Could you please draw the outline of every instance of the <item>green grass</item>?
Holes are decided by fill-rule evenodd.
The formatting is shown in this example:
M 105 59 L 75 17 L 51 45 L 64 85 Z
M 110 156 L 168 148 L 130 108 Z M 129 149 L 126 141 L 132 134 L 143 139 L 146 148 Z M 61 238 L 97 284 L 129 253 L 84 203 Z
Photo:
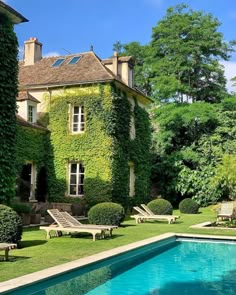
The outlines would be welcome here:
M 215 221 L 215 213 L 212 207 L 201 209 L 199 214 L 193 215 L 181 214 L 177 211 L 174 212 L 175 215 L 182 215 L 175 224 L 168 224 L 165 222 L 147 222 L 136 225 L 133 219 L 128 218 L 119 229 L 114 230 L 114 234 L 112 239 L 108 238 L 104 240 L 97 240 L 93 243 L 91 235 L 85 235 L 77 237 L 66 236 L 53 238 L 47 241 L 45 231 L 34 228 L 24 230 L 22 241 L 22 248 L 10 251 L 10 262 L 2 262 L 3 258 L 3 251 L 0 252 L 1 268 L 1 272 L 0 281 L 4 281 L 53 266 L 61 264 L 103 251 L 120 246 L 168 232 L 222 235 L 227 235 L 236 236 L 236 230 L 220 229 L 215 230 L 209 229 L 192 229 L 188 226 L 206 221 Z

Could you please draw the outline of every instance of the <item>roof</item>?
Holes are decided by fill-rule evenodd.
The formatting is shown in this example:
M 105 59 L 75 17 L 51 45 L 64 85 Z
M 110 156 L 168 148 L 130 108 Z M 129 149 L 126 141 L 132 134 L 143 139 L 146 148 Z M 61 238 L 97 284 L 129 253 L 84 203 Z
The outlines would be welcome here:
M 38 100 L 30 94 L 29 93 L 28 91 L 21 91 L 18 93 L 18 97 L 16 99 L 17 101 L 21 101 L 28 100 L 38 103 L 40 103 L 40 101 Z
M 0 2 L 0 13 L 1 13 L 8 16 L 14 24 L 18 24 L 22 22 L 28 22 L 28 20 L 23 16 L 11 7 L 5 3 L 1 1 Z
M 42 126 L 35 123 L 32 123 L 27 121 L 22 117 L 20 115 L 16 114 L 17 123 L 20 125 L 27 127 L 29 127 L 39 129 L 45 131 L 49 131 L 48 129 Z
M 110 81 L 116 78 L 102 63 L 100 59 L 94 54 L 95 53 L 91 51 L 84 53 L 76 54 L 64 56 L 60 56 L 43 58 L 39 61 L 38 61 L 33 65 L 24 66 L 24 62 L 20 62 L 19 67 L 19 83 L 21 88 L 28 88 L 26 87 L 40 86 L 69 85 L 78 84 L 99 82 Z M 52 64 L 57 60 L 62 58 L 66 60 L 58 67 L 53 67 Z M 80 60 L 74 64 L 68 64 L 69 61 L 74 57 L 79 55 L 81 56 Z

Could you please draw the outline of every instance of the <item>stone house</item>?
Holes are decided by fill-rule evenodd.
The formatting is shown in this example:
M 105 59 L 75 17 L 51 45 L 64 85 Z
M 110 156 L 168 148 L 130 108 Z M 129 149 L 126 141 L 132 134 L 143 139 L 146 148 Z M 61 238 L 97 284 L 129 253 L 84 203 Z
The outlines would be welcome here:
M 152 101 L 133 86 L 133 57 L 120 57 L 115 53 L 113 57 L 102 60 L 92 51 L 64 56 L 42 57 L 42 44 L 35 38 L 30 38 L 24 45 L 24 59 L 19 64 L 19 94 L 17 99 L 18 111 L 17 166 L 19 177 L 18 193 L 24 195 L 20 191 L 21 187 L 28 182 L 28 194 L 31 200 L 65 201 L 85 198 L 90 205 L 103 201 L 113 201 L 121 203 L 126 206 L 130 200 L 145 200 L 149 195 L 150 161 L 150 127 L 148 115 L 146 108 Z

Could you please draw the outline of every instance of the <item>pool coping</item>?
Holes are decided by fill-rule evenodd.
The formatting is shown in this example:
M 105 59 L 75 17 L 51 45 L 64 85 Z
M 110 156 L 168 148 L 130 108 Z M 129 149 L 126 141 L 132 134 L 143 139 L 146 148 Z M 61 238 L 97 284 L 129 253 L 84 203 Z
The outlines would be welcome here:
M 190 228 L 203 229 L 209 229 L 207 230 L 212 229 L 227 230 L 235 231 L 236 229 L 236 228 L 224 227 L 217 226 L 213 227 L 215 226 L 208 227 L 213 223 L 215 222 L 209 221 L 205 221 L 207 222 L 203 222 L 199 224 L 197 224 L 190 226 Z
M 28 285 L 48 279 L 71 270 L 77 269 L 85 266 L 126 252 L 132 250 L 145 246 L 149 244 L 171 238 L 196 238 L 224 240 L 236 241 L 236 236 L 227 236 L 205 235 L 198 234 L 176 233 L 166 233 L 157 236 L 136 242 L 115 248 L 108 250 L 89 256 L 59 265 L 55 266 L 39 271 L 19 277 L 0 283 L 0 293 L 3 294 L 6 292 L 13 291 L 21 287 Z

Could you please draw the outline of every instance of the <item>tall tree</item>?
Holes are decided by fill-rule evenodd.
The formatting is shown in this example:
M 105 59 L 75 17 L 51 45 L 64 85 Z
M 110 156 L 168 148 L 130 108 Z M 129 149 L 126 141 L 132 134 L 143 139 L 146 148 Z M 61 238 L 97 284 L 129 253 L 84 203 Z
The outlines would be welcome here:
M 224 76 L 224 68 L 220 65 L 219 60 L 228 60 L 233 49 L 234 42 L 225 43 L 223 39 L 223 35 L 218 30 L 220 22 L 210 14 L 206 14 L 201 11 L 194 11 L 186 5 L 182 4 L 169 8 L 164 18 L 153 28 L 152 39 L 150 45 L 150 57 L 145 61 L 151 65 L 153 95 L 160 100 L 166 100 L 173 99 L 180 102 L 186 101 L 199 101 L 216 102 L 221 100 L 224 96 L 226 92 L 226 80 Z

